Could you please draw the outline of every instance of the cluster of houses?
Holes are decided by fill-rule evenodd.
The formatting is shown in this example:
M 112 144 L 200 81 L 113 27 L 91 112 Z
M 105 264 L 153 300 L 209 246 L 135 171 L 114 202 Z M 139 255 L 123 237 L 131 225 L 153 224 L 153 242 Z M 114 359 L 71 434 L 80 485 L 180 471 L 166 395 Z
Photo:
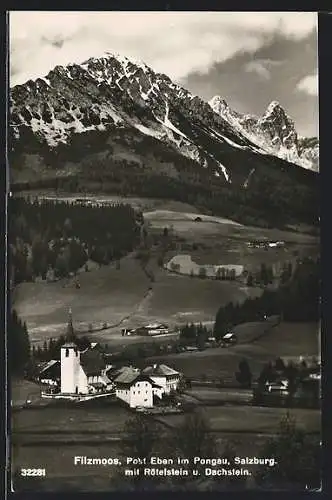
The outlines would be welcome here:
M 108 363 L 100 344 L 92 343 L 84 350 L 80 350 L 74 341 L 64 343 L 61 347 L 61 353 L 60 360 L 51 360 L 40 365 L 37 377 L 39 383 L 47 386 L 46 397 L 80 398 L 104 395 L 114 395 L 119 399 L 123 401 L 131 408 L 143 407 L 150 408 L 166 396 L 177 390 L 180 382 L 181 374 L 175 370 L 163 364 L 148 366 L 141 370 L 132 366 L 126 366 L 118 367 Z

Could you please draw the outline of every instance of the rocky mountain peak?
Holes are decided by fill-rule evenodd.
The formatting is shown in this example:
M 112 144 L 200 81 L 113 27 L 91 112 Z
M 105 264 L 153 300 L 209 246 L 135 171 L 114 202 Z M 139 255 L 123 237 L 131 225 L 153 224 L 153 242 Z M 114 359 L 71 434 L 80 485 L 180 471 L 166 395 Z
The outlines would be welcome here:
M 284 109 L 283 108 L 278 101 L 274 100 L 275 101 L 271 101 L 271 102 L 268 106 L 266 110 L 265 114 L 270 114 L 276 112 L 281 112 L 285 113 Z
M 270 154 L 274 155 L 308 169 L 318 170 L 318 139 L 315 141 L 299 141 L 294 121 L 289 116 L 280 103 L 276 100 L 272 101 L 268 106 L 264 114 L 260 117 L 248 114 L 241 114 L 231 109 L 225 101 L 219 96 L 215 96 L 209 103 L 213 110 L 225 119 L 240 132 L 263 150 Z
M 229 108 L 228 104 L 225 99 L 218 95 L 215 95 L 209 102 L 210 106 L 217 112 L 221 113 L 220 112 Z
M 268 106 L 265 112 L 261 118 L 260 117 L 260 122 L 263 123 L 267 121 L 272 121 L 277 124 L 284 128 L 281 130 L 289 129 L 293 129 L 295 132 L 295 126 L 294 122 L 288 115 L 285 110 L 278 101 L 272 101 Z

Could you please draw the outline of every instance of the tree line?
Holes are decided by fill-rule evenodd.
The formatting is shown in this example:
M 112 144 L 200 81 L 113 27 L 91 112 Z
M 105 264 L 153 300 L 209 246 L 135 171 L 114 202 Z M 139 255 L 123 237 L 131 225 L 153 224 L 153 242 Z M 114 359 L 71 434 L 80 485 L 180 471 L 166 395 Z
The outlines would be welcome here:
M 106 264 L 114 260 L 118 260 L 127 253 L 133 250 L 139 241 L 139 225 L 141 218 L 130 205 L 116 204 L 109 206 L 87 206 L 83 203 L 58 202 L 51 200 L 34 200 L 13 197 L 10 201 L 9 210 L 9 238 L 11 279 L 14 285 L 23 281 L 30 281 L 38 277 L 46 278 L 49 271 L 53 271 L 54 276 L 59 278 L 68 276 L 71 272 L 75 273 L 80 268 L 90 259 L 100 264 Z
M 231 302 L 225 306 L 221 306 L 217 312 L 214 329 L 214 335 L 218 341 L 230 328 L 241 323 L 261 320 L 266 316 L 279 315 L 286 321 L 319 321 L 320 273 L 320 264 L 319 259 L 315 260 L 310 258 L 306 258 L 298 262 L 291 276 L 285 274 L 281 281 L 281 284 L 277 290 L 265 290 L 261 296 L 256 298 L 248 298 L 241 304 L 235 304 Z
M 201 323 L 197 325 L 193 324 L 187 324 L 180 329 L 180 342 L 179 340 L 180 345 L 190 345 L 198 347 L 199 349 L 203 349 L 208 339 L 212 332 L 205 326 Z
M 8 354 L 9 369 L 10 375 L 23 375 L 25 370 L 29 363 L 30 359 L 30 342 L 26 323 L 21 320 L 18 316 L 16 310 L 12 310 L 8 316 L 7 323 Z

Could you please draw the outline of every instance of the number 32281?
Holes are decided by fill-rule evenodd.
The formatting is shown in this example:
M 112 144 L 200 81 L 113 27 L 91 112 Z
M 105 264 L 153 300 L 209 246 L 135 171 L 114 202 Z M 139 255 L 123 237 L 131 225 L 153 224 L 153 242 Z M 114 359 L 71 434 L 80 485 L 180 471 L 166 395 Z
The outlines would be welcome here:
M 45 477 L 46 475 L 46 469 L 30 468 L 22 468 L 20 471 L 20 475 L 23 477 L 34 477 L 32 476 Z

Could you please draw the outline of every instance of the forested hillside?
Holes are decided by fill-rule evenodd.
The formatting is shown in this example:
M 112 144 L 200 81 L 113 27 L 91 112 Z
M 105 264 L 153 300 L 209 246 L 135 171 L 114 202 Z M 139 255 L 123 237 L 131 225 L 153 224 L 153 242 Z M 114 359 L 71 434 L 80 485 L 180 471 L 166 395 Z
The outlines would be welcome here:
M 25 281 L 32 281 L 37 277 L 47 278 L 49 272 L 56 277 L 65 277 L 79 269 L 90 259 L 100 264 L 106 264 L 121 257 L 134 249 L 140 237 L 140 217 L 131 206 L 121 204 L 110 206 L 87 206 L 82 203 L 53 202 L 49 200 L 35 201 L 26 200 L 22 198 L 12 198 L 9 205 L 9 255 L 12 283 L 16 284 Z

